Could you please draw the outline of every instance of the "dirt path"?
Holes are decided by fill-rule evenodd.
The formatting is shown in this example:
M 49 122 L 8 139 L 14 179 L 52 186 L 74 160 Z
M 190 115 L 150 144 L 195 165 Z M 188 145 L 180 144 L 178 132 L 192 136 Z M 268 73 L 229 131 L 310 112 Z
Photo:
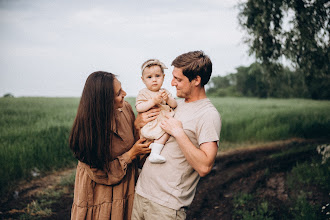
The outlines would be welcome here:
M 233 219 L 232 213 L 233 208 L 233 197 L 239 193 L 258 193 L 258 195 L 266 197 L 272 202 L 275 208 L 280 208 L 288 199 L 288 191 L 285 185 L 285 173 L 299 161 L 305 161 L 310 159 L 312 155 L 316 154 L 316 150 L 303 150 L 291 154 L 287 153 L 277 157 L 269 157 L 272 155 L 308 144 L 309 141 L 297 139 L 269 144 L 262 146 L 251 147 L 224 152 L 218 155 L 214 167 L 209 175 L 201 179 L 198 185 L 195 198 L 187 213 L 187 219 Z M 62 171 L 22 185 L 17 190 L 18 193 L 16 198 L 9 198 L 6 202 L 2 202 L 0 212 L 0 218 L 7 219 L 15 218 L 23 213 L 27 211 L 26 205 L 32 202 L 37 194 L 48 189 L 52 189 L 56 190 L 61 179 L 66 176 L 72 175 L 73 169 Z M 60 199 L 51 205 L 52 215 L 48 217 L 45 216 L 40 219 L 70 219 L 70 210 L 72 202 L 72 186 L 62 194 Z M 328 196 L 321 193 L 315 200 L 329 200 Z
M 14 191 L 10 192 L 5 198 L 1 198 L 0 213 L 0 219 L 17 219 L 25 213 L 28 213 L 25 219 L 69 219 L 69 217 L 65 217 L 63 216 L 67 216 L 70 212 L 72 201 L 72 190 L 68 189 L 63 193 L 61 193 L 61 198 L 52 205 L 53 215 L 48 218 L 41 206 L 39 211 L 38 208 L 38 204 L 34 203 L 40 199 L 40 195 L 44 195 L 45 193 L 52 192 L 56 193 L 63 190 L 62 186 L 60 185 L 64 178 L 67 178 L 75 172 L 75 168 L 71 168 L 60 171 L 54 172 L 41 178 L 37 178 L 29 181 L 23 181 L 18 184 Z M 53 216 L 59 215 L 58 214 L 65 218 L 59 218 Z
M 312 156 L 317 154 L 315 150 L 303 150 L 304 145 L 316 142 L 297 139 L 281 142 L 277 142 L 269 145 L 247 148 L 221 153 L 217 157 L 213 171 L 206 177 L 201 179 L 198 185 L 194 200 L 187 213 L 187 219 L 194 219 L 198 220 L 209 219 L 218 219 L 225 220 L 233 219 L 233 211 L 235 208 L 233 205 L 233 197 L 239 193 L 251 193 L 256 194 L 261 198 L 266 198 L 271 206 L 280 213 L 282 208 L 288 201 L 289 192 L 285 184 L 286 172 L 290 170 L 296 163 L 310 160 Z M 316 190 L 313 200 L 326 204 L 330 202 L 329 192 L 319 192 Z M 299 148 L 303 149 L 297 152 L 288 153 L 290 150 Z M 281 156 L 275 157 L 270 156 L 282 152 L 287 152 Z M 282 219 L 279 215 L 278 219 Z

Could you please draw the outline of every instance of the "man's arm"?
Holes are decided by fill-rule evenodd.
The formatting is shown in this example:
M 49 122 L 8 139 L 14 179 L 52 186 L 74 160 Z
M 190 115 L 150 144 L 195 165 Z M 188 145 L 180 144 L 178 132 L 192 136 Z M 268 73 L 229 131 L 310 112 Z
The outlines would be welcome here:
M 217 142 L 208 142 L 201 144 L 199 149 L 194 146 L 184 131 L 181 122 L 177 120 L 172 117 L 167 117 L 167 120 L 164 120 L 161 124 L 161 126 L 164 130 L 175 138 L 188 162 L 199 174 L 202 177 L 206 176 L 211 170 L 213 166 L 218 149 Z

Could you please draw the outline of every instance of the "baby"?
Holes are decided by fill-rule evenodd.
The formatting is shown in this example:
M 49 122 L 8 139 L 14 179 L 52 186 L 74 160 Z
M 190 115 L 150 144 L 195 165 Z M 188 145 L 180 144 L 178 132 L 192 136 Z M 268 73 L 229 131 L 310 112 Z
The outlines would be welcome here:
M 165 118 L 165 115 L 174 116 L 174 112 L 172 108 L 174 108 L 178 105 L 176 101 L 169 92 L 165 89 L 161 88 L 165 75 L 163 70 L 167 68 L 163 63 L 156 59 L 150 59 L 143 63 L 141 68 L 142 72 L 142 76 L 141 78 L 146 87 L 140 91 L 136 99 L 136 109 L 139 113 L 147 111 L 155 106 L 160 108 L 160 113 L 156 119 L 146 124 L 141 130 L 141 136 L 145 137 L 145 138 L 154 140 L 154 143 L 150 144 L 151 152 L 148 160 L 152 163 L 164 163 L 166 160 L 160 153 L 165 143 L 169 139 L 170 135 L 166 133 L 160 126 L 161 121 Z

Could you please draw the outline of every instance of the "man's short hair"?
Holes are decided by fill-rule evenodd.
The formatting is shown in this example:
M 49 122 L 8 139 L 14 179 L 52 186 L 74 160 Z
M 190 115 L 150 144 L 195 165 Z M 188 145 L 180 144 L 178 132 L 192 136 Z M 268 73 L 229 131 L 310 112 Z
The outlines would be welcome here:
M 179 56 L 174 59 L 171 65 L 177 68 L 183 69 L 182 70 L 184 75 L 191 81 L 197 77 L 198 76 L 202 77 L 201 78 L 201 84 L 202 88 L 205 84 L 207 84 L 211 76 L 212 70 L 212 63 L 210 59 L 207 55 L 205 55 L 203 51 L 194 51 L 186 53 L 185 53 Z

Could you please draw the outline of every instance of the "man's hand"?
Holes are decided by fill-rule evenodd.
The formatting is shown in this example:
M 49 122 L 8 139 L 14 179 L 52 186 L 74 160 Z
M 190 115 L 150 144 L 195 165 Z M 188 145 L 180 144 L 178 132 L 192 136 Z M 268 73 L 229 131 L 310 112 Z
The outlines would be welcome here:
M 184 133 L 183 126 L 182 127 L 182 122 L 178 120 L 173 118 L 173 117 L 166 115 L 165 114 L 166 119 L 162 121 L 160 125 L 163 130 L 167 133 L 174 137 L 175 137 Z
M 156 119 L 158 116 L 160 112 L 160 108 L 153 108 L 147 111 L 148 112 L 139 113 L 136 118 L 134 124 L 136 129 L 139 130 L 145 125 L 149 122 Z

